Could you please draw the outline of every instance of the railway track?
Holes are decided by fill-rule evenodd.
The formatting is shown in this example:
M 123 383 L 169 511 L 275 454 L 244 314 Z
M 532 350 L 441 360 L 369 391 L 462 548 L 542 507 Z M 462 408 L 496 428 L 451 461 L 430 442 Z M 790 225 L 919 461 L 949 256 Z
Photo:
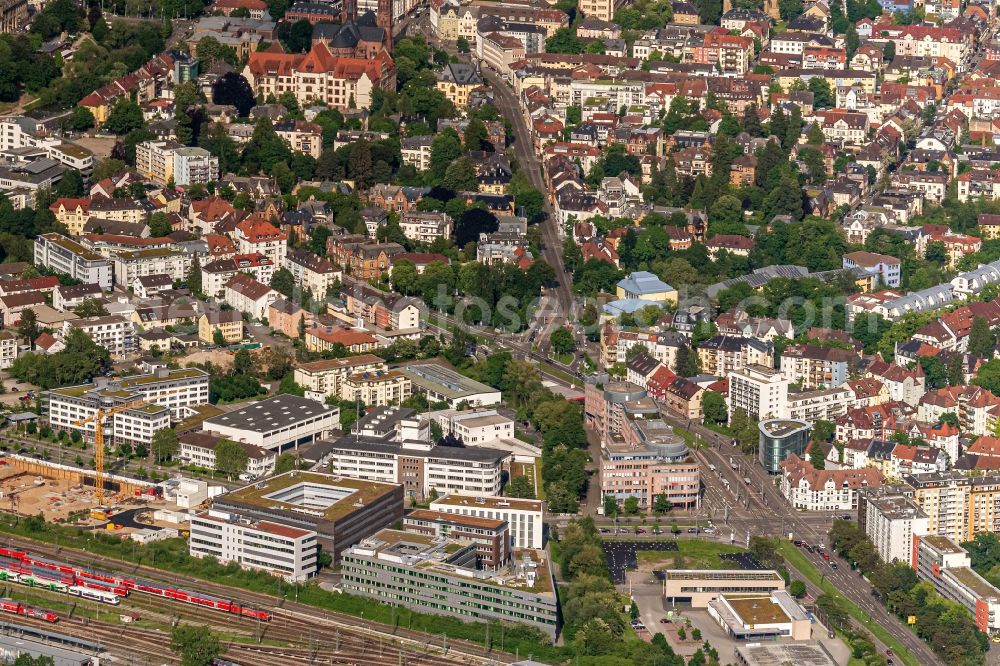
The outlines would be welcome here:
M 184 575 L 116 560 L 84 551 L 51 546 L 14 535 L 3 535 L 2 541 L 12 548 L 19 548 L 42 557 L 158 582 L 172 586 L 193 588 L 208 594 L 236 601 L 245 606 L 256 606 L 267 610 L 273 615 L 270 623 L 258 623 L 254 620 L 134 592 L 123 600 L 123 607 L 137 606 L 182 621 L 197 621 L 232 633 L 235 627 L 246 627 L 257 640 L 303 644 L 303 638 L 323 627 L 326 634 L 336 630 L 339 644 L 367 655 L 379 650 L 379 661 L 366 662 L 371 664 L 402 663 L 424 666 L 440 666 L 448 664 L 467 664 L 479 666 L 512 663 L 516 657 L 468 641 L 439 639 L 424 633 L 402 628 L 382 629 L 380 625 L 351 616 L 240 588 L 235 588 Z M 289 649 L 289 658 L 299 651 L 316 650 L 316 646 L 341 649 L 339 645 L 324 641 L 311 647 L 279 648 L 231 643 L 229 648 L 235 652 L 268 653 L 275 649 Z M 366 663 L 348 655 L 345 661 L 326 662 L 314 654 L 307 663 Z M 160 653 L 161 664 L 164 654 L 169 654 L 169 635 Z M 121 643 L 122 633 L 112 631 L 112 640 Z M 275 666 L 283 661 L 262 661 L 260 666 Z

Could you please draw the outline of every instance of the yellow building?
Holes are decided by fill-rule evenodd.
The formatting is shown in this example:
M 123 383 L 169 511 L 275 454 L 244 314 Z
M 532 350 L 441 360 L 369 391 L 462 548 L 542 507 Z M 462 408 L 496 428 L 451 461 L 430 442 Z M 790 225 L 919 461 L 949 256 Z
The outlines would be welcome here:
M 957 470 L 947 472 L 903 477 L 903 482 L 913 490 L 915 503 L 928 515 L 928 533 L 948 537 L 959 543 L 970 540 L 979 532 L 1000 532 L 1000 475 L 970 477 Z
M 473 65 L 461 63 L 450 63 L 437 73 L 437 82 L 436 86 L 458 109 L 463 109 L 468 105 L 469 92 L 483 85 L 483 80 L 477 68 Z
M 242 315 L 234 310 L 205 313 L 199 319 L 198 333 L 200 341 L 211 344 L 215 342 L 215 331 L 220 330 L 226 343 L 239 343 L 243 338 L 244 333 Z
M 654 303 L 678 303 L 678 293 L 676 289 L 661 280 L 655 275 L 646 271 L 635 271 L 619 282 L 617 286 L 616 294 L 618 298 L 628 300 L 637 299 Z

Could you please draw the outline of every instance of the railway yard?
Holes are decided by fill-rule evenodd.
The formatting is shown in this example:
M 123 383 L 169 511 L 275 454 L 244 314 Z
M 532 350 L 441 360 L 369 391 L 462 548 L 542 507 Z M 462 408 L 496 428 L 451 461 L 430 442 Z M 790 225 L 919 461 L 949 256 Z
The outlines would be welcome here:
M 425 635 L 401 627 L 381 629 L 363 620 L 269 596 L 144 567 L 138 567 L 78 551 L 49 547 L 16 537 L 5 537 L 1 570 L 9 572 L 0 597 L 35 612 L 5 611 L 19 614 L 2 618 L 25 626 L 54 628 L 60 633 L 100 643 L 110 655 L 128 664 L 157 666 L 175 662 L 170 656 L 171 629 L 177 622 L 210 626 L 226 647 L 225 657 L 242 666 L 273 666 L 277 664 L 408 664 L 415 666 L 450 664 L 496 664 L 513 662 L 513 655 L 487 652 L 483 646 L 444 639 L 428 641 Z M 32 572 L 30 586 L 10 578 L 17 559 L 8 555 L 19 552 L 26 554 L 21 570 Z M 106 597 L 79 595 L 79 590 L 103 591 Z M 29 566 L 26 561 L 43 561 L 47 567 Z M 138 586 L 126 591 L 120 589 L 122 584 Z M 63 572 L 53 569 L 45 569 L 61 563 Z M 117 588 L 122 597 L 105 591 Z M 112 584 L 99 578 L 116 579 Z

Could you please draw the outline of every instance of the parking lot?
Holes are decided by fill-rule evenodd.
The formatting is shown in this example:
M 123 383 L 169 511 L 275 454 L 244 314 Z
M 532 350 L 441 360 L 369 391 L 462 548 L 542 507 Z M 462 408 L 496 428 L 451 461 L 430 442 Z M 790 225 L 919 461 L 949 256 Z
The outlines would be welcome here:
M 764 568 L 757 560 L 747 553 L 726 553 L 719 556 L 720 558 L 729 562 L 736 568 L 746 570 L 763 570 Z
M 625 583 L 627 570 L 634 569 L 638 566 L 636 551 L 642 550 L 668 552 L 677 551 L 678 547 L 676 541 L 606 541 L 602 544 L 612 581 L 616 584 Z

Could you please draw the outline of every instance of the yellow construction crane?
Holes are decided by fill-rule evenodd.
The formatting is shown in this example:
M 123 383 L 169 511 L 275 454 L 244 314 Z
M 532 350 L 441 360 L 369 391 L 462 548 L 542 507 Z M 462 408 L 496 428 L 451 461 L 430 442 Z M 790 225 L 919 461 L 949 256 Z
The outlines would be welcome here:
M 95 481 L 97 501 L 99 505 L 104 505 L 104 448 L 103 423 L 106 418 L 124 410 L 136 408 L 148 404 L 142 400 L 134 400 L 116 406 L 105 408 L 98 408 L 97 412 L 92 416 L 80 421 L 74 422 L 74 426 L 81 427 L 90 422 L 95 423 L 95 462 L 96 472 Z

